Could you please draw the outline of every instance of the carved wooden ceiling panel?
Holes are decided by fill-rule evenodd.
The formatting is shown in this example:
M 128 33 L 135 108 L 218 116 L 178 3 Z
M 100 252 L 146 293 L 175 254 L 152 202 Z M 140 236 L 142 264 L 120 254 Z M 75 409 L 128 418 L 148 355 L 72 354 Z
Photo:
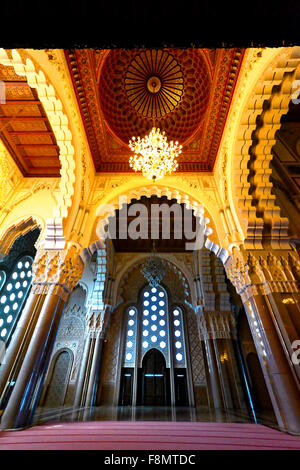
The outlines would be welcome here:
M 243 49 L 234 48 L 230 49 L 164 49 L 160 50 L 134 49 L 93 50 L 89 49 L 78 49 L 65 51 L 66 56 L 94 161 L 96 172 L 131 172 L 128 162 L 131 153 L 127 142 L 135 135 L 144 136 L 154 124 L 164 130 L 169 140 L 178 140 L 183 146 L 182 154 L 179 159 L 179 171 L 212 171 L 217 154 L 228 112 L 244 53 Z
M 60 177 L 60 172 L 59 149 L 52 129 L 45 112 L 42 104 L 38 98 L 36 90 L 29 87 L 25 77 L 19 76 L 15 73 L 13 67 L 6 67 L 0 64 L 0 80 L 4 83 L 5 103 L 1 95 L 0 112 L 0 137 L 18 166 L 25 177 L 42 176 L 49 177 Z

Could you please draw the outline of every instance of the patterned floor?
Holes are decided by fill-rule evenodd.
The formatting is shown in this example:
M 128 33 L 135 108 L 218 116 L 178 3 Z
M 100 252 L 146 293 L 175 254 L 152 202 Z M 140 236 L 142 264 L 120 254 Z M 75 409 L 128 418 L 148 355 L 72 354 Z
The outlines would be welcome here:
M 144 421 L 92 421 L 88 422 L 65 422 L 40 425 L 21 431 L 8 431 L 0 433 L 0 450 L 218 450 L 288 450 L 300 449 L 300 437 L 293 436 L 259 424 L 236 423 L 190 422 Z

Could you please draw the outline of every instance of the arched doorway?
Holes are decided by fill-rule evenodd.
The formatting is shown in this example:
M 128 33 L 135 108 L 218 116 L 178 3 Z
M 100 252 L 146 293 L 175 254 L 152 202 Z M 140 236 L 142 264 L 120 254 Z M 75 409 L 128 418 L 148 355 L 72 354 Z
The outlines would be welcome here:
M 57 355 L 52 371 L 51 376 L 47 390 L 43 402 L 43 407 L 59 407 L 64 405 L 67 385 L 69 380 L 69 375 L 71 367 L 71 362 L 72 362 L 70 354 L 68 351 L 62 351 Z
M 146 406 L 164 406 L 170 404 L 170 379 L 163 354 L 155 348 L 153 348 L 146 353 L 143 359 L 138 386 L 138 394 L 140 397 L 141 405 Z

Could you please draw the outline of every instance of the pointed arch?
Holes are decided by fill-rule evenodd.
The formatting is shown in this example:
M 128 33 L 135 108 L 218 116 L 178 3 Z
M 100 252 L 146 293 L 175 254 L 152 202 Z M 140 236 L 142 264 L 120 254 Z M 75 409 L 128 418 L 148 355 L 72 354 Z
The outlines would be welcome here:
M 13 224 L 8 227 L 3 227 L 0 233 L 0 255 L 3 256 L 7 255 L 17 238 L 25 235 L 36 228 L 40 228 L 40 238 L 45 229 L 45 221 L 41 217 L 37 216 L 24 216 L 24 217 L 17 219 L 14 224 Z

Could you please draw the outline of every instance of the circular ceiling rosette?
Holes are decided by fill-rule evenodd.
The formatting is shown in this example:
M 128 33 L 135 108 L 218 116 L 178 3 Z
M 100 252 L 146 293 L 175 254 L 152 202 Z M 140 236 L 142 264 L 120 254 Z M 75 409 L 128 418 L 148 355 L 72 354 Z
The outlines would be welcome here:
M 126 72 L 125 79 L 125 88 L 127 96 L 131 104 L 138 114 L 150 118 L 160 118 L 164 116 L 175 108 L 181 100 L 184 89 L 184 80 L 182 70 L 176 59 L 169 52 L 161 50 L 148 50 L 134 57 L 129 66 Z
M 178 49 L 142 50 L 112 49 L 105 57 L 98 74 L 99 102 L 107 128 L 116 139 L 127 145 L 132 136 L 145 136 L 150 132 L 155 120 L 155 126 L 165 131 L 169 140 L 179 141 L 182 145 L 195 134 L 202 124 L 209 103 L 211 80 L 209 68 L 203 51 L 196 49 Z

